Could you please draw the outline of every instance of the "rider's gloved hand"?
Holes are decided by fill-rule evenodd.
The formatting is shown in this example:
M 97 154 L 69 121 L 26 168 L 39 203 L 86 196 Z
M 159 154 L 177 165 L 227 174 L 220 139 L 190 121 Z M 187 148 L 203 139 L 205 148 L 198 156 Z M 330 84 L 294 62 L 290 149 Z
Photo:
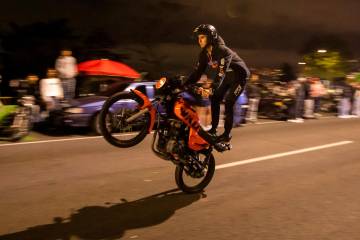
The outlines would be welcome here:
M 196 93 L 200 95 L 203 95 L 204 89 L 201 87 L 196 87 L 195 90 Z

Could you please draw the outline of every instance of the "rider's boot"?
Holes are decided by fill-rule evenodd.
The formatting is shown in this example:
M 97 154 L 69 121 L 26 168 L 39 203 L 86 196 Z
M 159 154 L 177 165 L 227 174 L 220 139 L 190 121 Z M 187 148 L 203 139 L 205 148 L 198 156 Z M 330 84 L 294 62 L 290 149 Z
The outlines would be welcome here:
M 219 142 L 214 144 L 214 148 L 219 152 L 223 152 L 227 150 L 230 150 L 232 147 L 230 143 L 223 142 Z
M 211 129 L 207 131 L 207 133 L 214 137 L 217 137 L 216 132 L 217 134 L 217 132 L 216 128 L 211 128 Z
M 215 149 L 219 152 L 223 152 L 231 149 L 231 145 L 228 143 L 221 141 L 218 140 L 218 136 L 217 138 L 216 135 L 212 135 L 208 132 L 204 131 L 205 130 L 200 129 L 198 133 L 199 135 L 200 136 L 210 144 L 213 145 Z
M 224 133 L 217 138 L 217 142 L 218 143 L 214 144 L 214 148 L 219 152 L 224 152 L 222 151 L 230 150 L 231 148 L 231 144 L 229 143 L 232 137 L 229 133 L 224 132 Z

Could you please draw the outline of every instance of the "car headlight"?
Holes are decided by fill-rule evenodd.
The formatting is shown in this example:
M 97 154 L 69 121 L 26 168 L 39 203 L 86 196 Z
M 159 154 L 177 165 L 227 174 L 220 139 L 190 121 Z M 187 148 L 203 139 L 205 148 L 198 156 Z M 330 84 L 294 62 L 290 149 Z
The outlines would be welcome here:
M 65 111 L 66 113 L 79 114 L 84 112 L 84 109 L 83 108 L 73 107 L 74 108 L 69 108 L 65 109 Z

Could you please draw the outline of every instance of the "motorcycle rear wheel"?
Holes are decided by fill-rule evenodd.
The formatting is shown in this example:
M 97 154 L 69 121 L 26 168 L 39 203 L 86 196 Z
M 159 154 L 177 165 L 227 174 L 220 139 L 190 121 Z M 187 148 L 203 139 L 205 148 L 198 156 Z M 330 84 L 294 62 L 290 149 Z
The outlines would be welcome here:
M 198 193 L 203 191 L 208 185 L 212 179 L 215 171 L 215 160 L 213 154 L 206 155 L 201 153 L 197 153 L 204 159 L 199 161 L 203 164 L 204 169 L 202 170 L 206 171 L 201 181 L 193 185 L 188 184 L 185 180 L 185 178 L 189 177 L 193 179 L 193 180 L 198 178 L 197 177 L 189 176 L 189 175 L 186 169 L 184 169 L 185 167 L 189 168 L 189 167 L 183 164 L 177 165 L 176 169 L 175 170 L 175 179 L 176 183 L 180 190 L 187 193 Z
M 139 117 L 130 123 L 126 123 L 126 119 L 140 111 L 139 108 L 142 104 L 141 100 L 132 93 L 122 92 L 109 97 L 105 102 L 100 113 L 99 120 L 99 124 L 101 132 L 106 141 L 115 146 L 121 148 L 127 148 L 138 144 L 145 138 L 148 132 L 148 128 L 150 127 L 151 118 L 149 112 L 144 113 Z

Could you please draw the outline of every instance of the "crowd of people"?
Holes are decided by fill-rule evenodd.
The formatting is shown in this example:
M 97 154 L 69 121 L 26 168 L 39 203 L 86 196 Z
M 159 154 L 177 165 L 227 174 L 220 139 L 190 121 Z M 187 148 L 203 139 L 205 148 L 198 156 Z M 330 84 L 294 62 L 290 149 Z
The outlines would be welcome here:
M 349 78 L 337 78 L 331 86 L 326 86 L 318 77 L 300 77 L 295 80 L 283 83 L 261 83 L 257 75 L 253 75 L 248 85 L 247 92 L 249 99 L 249 103 L 248 120 L 252 121 L 256 121 L 258 112 L 263 105 L 261 104 L 261 100 L 264 96 L 261 90 L 266 89 L 265 94 L 269 96 L 269 92 L 274 95 L 289 99 L 286 110 L 288 116 L 287 119 L 289 122 L 300 123 L 304 122 L 304 119 L 312 119 L 320 117 L 323 110 L 329 112 L 335 110 L 339 118 L 343 118 L 360 117 L 360 82 Z
M 76 78 L 78 73 L 77 68 L 77 63 L 75 57 L 72 56 L 72 50 L 65 49 L 60 51 L 60 55 L 56 60 L 53 68 L 48 68 L 46 71 L 46 78 L 40 79 L 36 74 L 30 74 L 23 80 L 15 79 L 10 81 L 9 86 L 16 90 L 13 95 L 17 98 L 21 98 L 24 95 L 34 96 L 33 115 L 40 119 L 40 113 L 42 114 L 42 118 L 46 118 L 51 111 L 58 109 L 61 107 L 59 103 L 64 100 L 69 100 L 75 98 Z
M 235 114 L 234 118 L 239 118 L 239 115 L 243 115 L 242 123 L 246 122 L 253 123 L 257 122 L 259 117 L 273 117 L 277 119 L 282 119 L 292 123 L 303 123 L 305 119 L 315 119 L 320 117 L 326 112 L 341 118 L 356 118 L 360 117 L 360 81 L 356 81 L 350 77 L 338 78 L 331 83 L 324 81 L 317 77 L 300 77 L 295 80 L 284 82 L 273 80 L 263 79 L 261 75 L 257 74 L 252 74 L 248 82 L 244 93 L 247 98 L 247 108 L 244 112 L 244 102 L 240 97 L 235 107 Z M 211 120 L 210 115 L 211 110 L 209 105 L 204 104 L 203 106 L 197 107 L 201 122 L 206 126 L 209 126 Z M 204 86 L 209 88 L 209 82 L 204 75 L 200 81 Z M 284 117 L 269 115 L 270 112 L 278 115 L 282 114 Z M 240 126 L 239 121 L 234 121 L 234 126 Z M 274 112 L 272 108 L 277 108 L 280 110 Z

